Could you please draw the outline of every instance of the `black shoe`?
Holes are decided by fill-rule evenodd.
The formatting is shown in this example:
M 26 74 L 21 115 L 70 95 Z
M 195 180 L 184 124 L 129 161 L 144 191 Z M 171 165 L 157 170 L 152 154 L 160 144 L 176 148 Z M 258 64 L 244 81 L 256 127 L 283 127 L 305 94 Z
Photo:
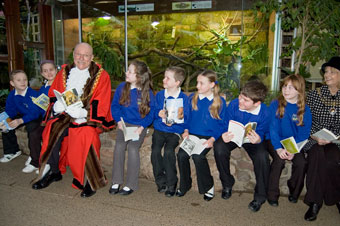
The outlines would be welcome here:
M 32 188 L 38 190 L 38 189 L 42 189 L 47 187 L 53 182 L 62 180 L 62 176 L 60 172 L 56 173 L 52 173 L 52 172 L 53 171 L 49 170 L 42 179 L 32 185 Z
M 214 198 L 214 194 L 209 193 L 205 193 L 203 198 L 205 201 L 209 201 L 213 199 Z
M 173 197 L 175 195 L 176 191 L 176 185 L 172 185 L 174 186 L 168 186 L 168 187 L 165 192 L 165 196 L 169 197 Z
M 336 204 L 336 205 L 338 209 L 340 215 L 340 202 L 339 202 L 337 203 Z
M 279 204 L 278 201 L 270 200 L 269 199 L 267 200 L 270 205 L 274 207 L 278 207 Z
M 120 186 L 119 184 L 118 188 L 112 188 L 112 186 L 110 187 L 109 192 L 111 194 L 117 194 L 119 192 Z
M 97 191 L 93 191 L 91 188 L 90 184 L 87 182 L 82 192 L 81 193 L 81 197 L 85 198 L 93 196 L 96 192 Z
M 248 207 L 251 211 L 256 212 L 260 210 L 261 206 L 261 205 L 264 203 L 256 200 L 254 200 L 250 202 L 248 206 Z
M 177 188 L 176 195 L 178 197 L 182 197 L 186 194 L 183 192 L 182 192 L 178 189 Z
M 232 194 L 232 188 L 226 187 L 222 189 L 222 193 L 221 197 L 224 199 L 226 199 L 226 200 L 230 198 Z
M 122 188 L 119 192 L 120 195 L 129 195 L 134 192 L 133 191 L 132 189 L 131 189 L 127 191 L 123 189 Z
M 308 210 L 305 214 L 304 219 L 307 221 L 312 221 L 316 220 L 317 216 L 318 213 L 321 208 L 322 207 L 315 203 L 313 203 L 309 205 L 309 209 Z
M 162 186 L 156 186 L 158 187 L 157 191 L 160 193 L 163 193 L 167 191 L 165 190 L 167 190 L 165 185 L 160 185 Z
M 291 195 L 289 195 L 288 198 L 289 202 L 293 203 L 297 203 L 298 200 Z

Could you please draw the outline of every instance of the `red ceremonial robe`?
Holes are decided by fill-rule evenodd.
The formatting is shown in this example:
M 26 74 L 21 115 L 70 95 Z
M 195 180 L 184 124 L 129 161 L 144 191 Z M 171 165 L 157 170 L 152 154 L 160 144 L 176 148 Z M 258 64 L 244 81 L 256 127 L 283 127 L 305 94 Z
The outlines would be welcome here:
M 98 65 L 92 62 L 89 69 L 90 77 L 83 88 L 84 92 L 81 98 L 85 108 L 88 112 L 86 123 L 78 124 L 74 122 L 74 119 L 64 112 L 55 117 L 52 116 L 53 105 L 56 100 L 53 90 L 56 89 L 61 93 L 65 91 L 66 87 L 66 83 L 69 72 L 74 65 L 63 65 L 62 69 L 58 73 L 49 91 L 50 105 L 46 115 L 46 126 L 43 133 L 43 143 L 40 156 L 41 168 L 41 173 L 45 166 L 55 144 L 65 129 L 68 129 L 68 136 L 64 137 L 60 151 L 59 168 L 63 175 L 66 171 L 66 166 L 69 166 L 73 174 L 74 178 L 72 186 L 76 188 L 83 189 L 85 174 L 93 190 L 95 190 L 106 185 L 107 181 L 99 161 L 100 157 L 100 143 L 99 134 L 104 131 L 114 127 L 114 122 L 110 111 L 111 95 L 111 85 L 110 78 L 107 72 Z

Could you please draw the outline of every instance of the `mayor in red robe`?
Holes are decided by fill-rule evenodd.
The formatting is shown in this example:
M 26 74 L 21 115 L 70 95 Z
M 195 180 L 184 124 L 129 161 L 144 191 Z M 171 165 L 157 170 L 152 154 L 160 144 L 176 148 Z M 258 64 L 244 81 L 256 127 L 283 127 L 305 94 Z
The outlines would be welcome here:
M 45 117 L 46 126 L 43 133 L 43 142 L 40 157 L 40 172 L 38 177 L 33 186 L 34 189 L 41 189 L 46 187 L 51 183 L 62 179 L 61 175 L 66 172 L 66 166 L 70 167 L 74 177 L 72 186 L 83 190 L 81 197 L 88 197 L 93 195 L 97 189 L 106 185 L 107 181 L 100 163 L 100 143 L 99 134 L 104 131 L 113 128 L 114 124 L 110 109 L 111 87 L 110 77 L 107 72 L 93 61 L 92 47 L 86 43 L 81 43 L 76 46 L 73 54 L 75 62 L 71 65 L 63 65 L 49 91 L 50 105 Z M 64 103 L 56 98 L 54 90 L 56 90 L 60 93 L 71 89 L 75 89 L 80 98 L 82 105 L 70 106 L 65 107 Z M 51 165 L 49 170 L 44 174 L 44 170 L 47 165 Z

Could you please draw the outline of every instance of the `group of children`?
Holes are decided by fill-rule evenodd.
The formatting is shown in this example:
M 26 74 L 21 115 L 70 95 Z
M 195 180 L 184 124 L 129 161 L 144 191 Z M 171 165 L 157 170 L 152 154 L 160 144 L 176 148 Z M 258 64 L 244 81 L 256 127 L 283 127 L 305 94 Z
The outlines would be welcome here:
M 173 66 L 166 69 L 163 81 L 164 90 L 159 91 L 154 97 L 153 90 L 151 72 L 144 62 L 136 60 L 131 62 L 126 73 L 126 79 L 116 89 L 111 106 L 112 115 L 117 124 L 117 131 L 112 174 L 112 184 L 109 189 L 110 194 L 128 195 L 138 188 L 138 180 L 140 164 L 139 150 L 147 133 L 147 128 L 153 123 L 154 131 L 152 139 L 152 148 L 151 161 L 158 192 L 164 192 L 167 197 L 175 196 L 182 197 L 191 189 L 192 183 L 190 164 L 189 160 L 191 156 L 195 166 L 199 193 L 203 195 L 204 200 L 209 201 L 214 197 L 214 182 L 206 156 L 212 147 L 214 150 L 214 155 L 223 188 L 221 198 L 226 199 L 230 198 L 235 180 L 230 171 L 230 152 L 238 146 L 233 140 L 235 134 L 227 129 L 231 119 L 244 125 L 250 122 L 256 122 L 256 129 L 250 130 L 246 135 L 248 141 L 241 145 L 246 151 L 253 162 L 256 179 L 254 198 L 249 204 L 249 209 L 256 212 L 267 199 L 271 206 L 278 206 L 279 190 L 279 179 L 286 160 L 292 160 L 293 164 L 292 176 L 288 183 L 290 193 L 289 201 L 296 202 L 303 188 L 306 163 L 303 154 L 291 154 L 281 146 L 280 140 L 293 136 L 297 142 L 308 139 L 311 125 L 311 113 L 305 102 L 305 88 L 304 79 L 297 75 L 292 75 L 285 78 L 280 96 L 268 107 L 263 103 L 268 89 L 260 81 L 250 81 L 245 84 L 238 98 L 232 101 L 227 105 L 225 99 L 220 96 L 220 90 L 216 73 L 209 70 L 202 71 L 197 77 L 197 91 L 188 96 L 181 91 L 181 86 L 186 76 L 185 69 Z M 29 87 L 26 74 L 22 71 L 13 71 L 10 76 L 11 84 L 14 88 L 9 95 L 6 104 L 6 111 L 12 120 L 9 124 L 13 129 L 24 124 L 28 133 L 29 141 L 29 146 L 31 153 L 23 172 L 28 173 L 38 170 L 39 164 L 39 157 L 43 127 L 39 125 L 44 113 L 39 107 L 32 103 L 32 97 L 36 97 L 43 93 L 47 94 L 57 72 L 55 65 L 52 61 L 44 61 L 41 65 L 41 73 L 46 80 L 46 84 L 37 92 Z M 177 174 L 175 150 L 178 146 L 182 138 L 187 138 L 190 134 L 202 139 L 207 139 L 203 144 L 205 148 L 198 154 L 189 155 L 186 151 L 180 148 L 177 154 L 177 159 L 179 171 L 179 185 Z M 8 162 L 21 154 L 17 143 L 14 129 L 2 133 L 5 154 L 0 162 Z M 165 102 L 172 99 L 182 99 L 184 123 L 166 122 L 167 113 L 164 109 Z M 123 131 L 125 126 L 136 128 L 134 132 L 139 135 L 137 139 L 125 140 Z M 124 184 L 125 160 L 125 153 L 126 149 L 128 153 L 126 179 Z M 273 160 L 271 166 L 268 153 L 272 156 Z
M 112 114 L 118 125 L 116 144 L 114 154 L 112 184 L 109 190 L 110 194 L 117 194 L 128 195 L 138 188 L 139 158 L 139 149 L 143 142 L 146 132 L 146 128 L 153 123 L 154 131 L 152 138 L 152 146 L 151 161 L 158 192 L 164 192 L 167 197 L 175 196 L 182 197 L 191 189 L 192 181 L 189 160 L 191 156 L 195 166 L 199 193 L 203 195 L 204 200 L 209 201 L 214 198 L 214 183 L 206 156 L 212 147 L 223 188 L 221 198 L 226 199 L 231 197 L 235 180 L 230 171 L 230 154 L 238 145 L 232 141 L 235 134 L 228 130 L 229 120 L 236 121 L 244 125 L 250 122 L 257 124 L 255 129 L 249 131 L 246 135 L 247 141 L 241 145 L 247 152 L 253 162 L 256 179 L 254 198 L 249 204 L 248 208 L 256 213 L 267 199 L 271 206 L 278 206 L 279 190 L 279 179 L 286 160 L 292 160 L 293 164 L 292 176 L 288 183 L 290 193 L 289 198 L 290 202 L 296 203 L 304 184 L 305 168 L 305 160 L 303 154 L 291 154 L 281 146 L 280 141 L 291 136 L 298 142 L 308 139 L 311 125 L 311 113 L 305 102 L 305 86 L 304 79 L 298 75 L 292 75 L 285 78 L 280 96 L 268 107 L 263 103 L 267 93 L 266 85 L 258 81 L 250 81 L 245 84 L 238 98 L 232 101 L 227 105 L 225 100 L 220 96 L 216 72 L 208 70 L 201 72 L 197 77 L 197 91 L 188 96 L 181 91 L 181 85 L 185 78 L 185 69 L 173 66 L 166 69 L 163 84 L 164 89 L 157 93 L 154 98 L 151 82 L 151 74 L 146 64 L 140 61 L 132 61 L 126 74 L 126 81 L 120 84 L 115 93 L 111 108 Z M 202 139 L 207 139 L 203 144 L 205 148 L 198 154 L 190 155 L 180 147 L 177 154 L 179 174 L 179 185 L 178 183 L 175 150 L 178 146 L 181 138 L 186 139 L 190 134 Z M 184 122 L 180 123 L 166 122 L 165 102 L 172 99 L 182 99 L 183 106 Z M 135 133 L 139 134 L 139 139 L 124 141 L 123 126 L 124 121 L 128 126 L 136 127 Z M 128 153 L 126 185 L 121 189 L 124 182 L 124 165 L 126 148 Z M 271 166 L 268 153 L 272 155 L 273 159 Z

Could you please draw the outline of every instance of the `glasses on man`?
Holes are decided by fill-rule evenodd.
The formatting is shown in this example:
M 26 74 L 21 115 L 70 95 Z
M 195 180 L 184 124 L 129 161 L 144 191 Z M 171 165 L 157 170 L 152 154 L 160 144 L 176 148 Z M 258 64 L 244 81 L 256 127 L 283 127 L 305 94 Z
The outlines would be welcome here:
M 76 58 L 80 58 L 83 57 L 85 59 L 90 59 L 92 56 L 93 55 L 85 54 L 74 53 L 74 57 Z

